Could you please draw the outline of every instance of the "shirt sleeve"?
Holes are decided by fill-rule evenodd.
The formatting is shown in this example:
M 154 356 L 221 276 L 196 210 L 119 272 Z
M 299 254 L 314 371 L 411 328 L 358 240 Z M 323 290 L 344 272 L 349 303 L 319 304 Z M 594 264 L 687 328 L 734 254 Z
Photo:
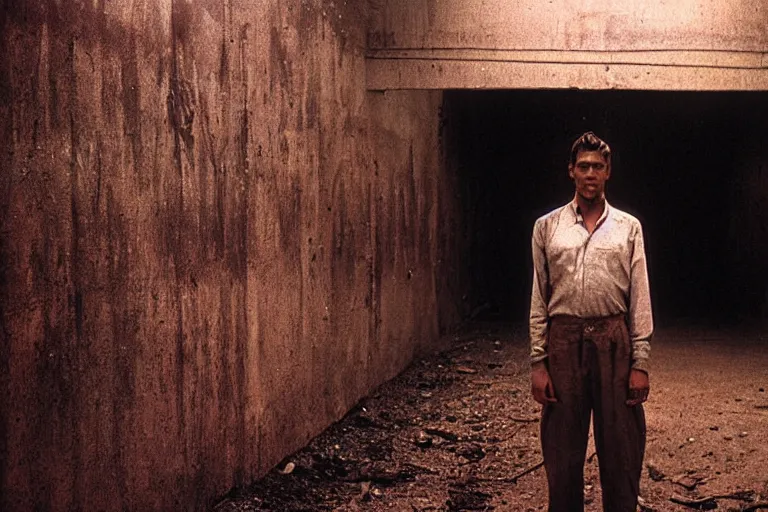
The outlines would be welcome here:
M 631 260 L 629 319 L 629 328 L 632 347 L 632 367 L 647 372 L 650 354 L 650 343 L 654 328 L 652 314 L 647 267 L 642 228 L 638 221 L 633 228 L 633 238 Z
M 532 364 L 544 360 L 547 356 L 548 314 L 548 287 L 549 279 L 544 240 L 544 224 L 540 218 L 534 225 L 532 240 L 533 272 L 533 278 L 529 322 L 529 332 L 531 347 L 530 359 Z

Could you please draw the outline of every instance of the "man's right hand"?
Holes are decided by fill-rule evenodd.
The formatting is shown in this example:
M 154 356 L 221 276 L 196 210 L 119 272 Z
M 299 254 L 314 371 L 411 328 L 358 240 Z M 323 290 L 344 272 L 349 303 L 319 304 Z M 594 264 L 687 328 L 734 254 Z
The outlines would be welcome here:
M 543 405 L 558 402 L 555 397 L 554 388 L 546 366 L 545 362 L 541 361 L 532 366 L 531 374 L 532 392 L 534 399 L 539 403 Z

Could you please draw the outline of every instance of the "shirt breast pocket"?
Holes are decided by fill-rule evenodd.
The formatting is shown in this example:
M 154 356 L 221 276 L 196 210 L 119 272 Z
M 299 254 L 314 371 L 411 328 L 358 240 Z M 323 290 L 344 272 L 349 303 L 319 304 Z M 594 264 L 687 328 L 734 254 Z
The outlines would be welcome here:
M 622 256 L 628 254 L 628 241 L 624 238 L 613 236 L 608 236 L 606 237 L 599 237 L 593 240 L 592 247 L 597 251 L 604 253 L 614 253 L 618 256 Z
M 626 246 L 616 245 L 609 246 L 601 244 L 593 246 L 592 259 L 594 266 L 599 268 L 614 279 L 624 278 L 628 274 L 629 262 L 629 254 Z

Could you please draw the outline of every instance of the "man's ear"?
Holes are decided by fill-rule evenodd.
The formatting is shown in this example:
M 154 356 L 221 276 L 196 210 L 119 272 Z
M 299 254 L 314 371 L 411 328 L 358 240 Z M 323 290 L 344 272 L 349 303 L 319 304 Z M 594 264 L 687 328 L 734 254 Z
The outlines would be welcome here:
M 568 174 L 571 179 L 574 179 L 573 166 L 573 164 L 569 164 L 568 167 Z
M 607 166 L 606 173 L 606 181 L 610 179 L 611 173 L 611 165 L 610 162 Z

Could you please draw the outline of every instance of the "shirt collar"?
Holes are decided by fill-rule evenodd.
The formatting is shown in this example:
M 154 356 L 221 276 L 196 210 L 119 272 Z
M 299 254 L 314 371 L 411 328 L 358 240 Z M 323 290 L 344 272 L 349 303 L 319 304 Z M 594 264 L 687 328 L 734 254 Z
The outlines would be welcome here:
M 584 222 L 579 208 L 575 197 L 569 204 L 569 209 L 571 212 L 575 223 L 583 224 Z M 609 214 L 611 207 L 606 198 L 605 203 L 605 207 L 603 211 L 596 224 L 596 228 L 600 226 L 607 218 Z

